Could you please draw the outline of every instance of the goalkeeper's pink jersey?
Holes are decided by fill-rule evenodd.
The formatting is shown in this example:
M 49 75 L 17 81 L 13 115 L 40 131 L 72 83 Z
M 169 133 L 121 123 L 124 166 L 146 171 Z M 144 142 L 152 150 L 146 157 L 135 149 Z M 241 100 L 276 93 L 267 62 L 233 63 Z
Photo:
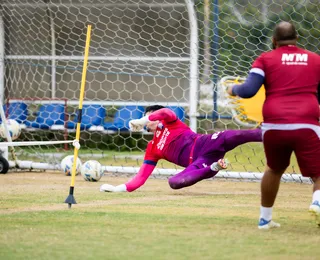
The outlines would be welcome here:
M 154 112 L 148 116 L 151 121 L 160 121 L 160 122 L 152 140 L 148 144 L 143 164 L 140 168 L 138 173 L 129 181 L 125 183 L 127 191 L 130 192 L 135 190 L 144 184 L 156 166 L 159 159 L 164 159 L 183 167 L 187 167 L 183 172 L 183 176 L 178 174 L 179 177 L 171 180 L 171 184 L 177 181 L 183 185 L 189 186 L 205 178 L 213 177 L 218 171 L 212 171 L 210 165 L 215 162 L 224 157 L 226 152 L 241 144 L 248 142 L 261 142 L 261 129 L 249 130 L 232 130 L 214 133 L 215 134 L 199 134 L 195 133 L 185 124 L 178 119 L 174 112 L 166 108 L 164 108 Z M 181 187 L 179 183 L 176 187 Z
M 149 120 L 154 121 L 158 120 L 161 122 L 158 126 L 153 138 L 148 144 L 144 159 L 146 163 L 152 164 L 156 164 L 157 160 L 163 159 L 185 167 L 189 164 L 188 160 L 194 141 L 198 135 L 192 131 L 189 127 L 178 119 L 176 115 L 172 110 L 165 108 L 158 110 L 149 115 Z
M 251 72 L 254 72 L 264 76 L 264 84 L 266 91 L 266 99 L 263 108 L 264 123 L 281 124 L 303 123 L 308 124 L 319 125 L 319 107 L 317 97 L 317 90 L 320 79 L 320 56 L 315 53 L 299 48 L 293 45 L 279 47 L 272 51 L 264 53 L 257 58 L 253 64 Z

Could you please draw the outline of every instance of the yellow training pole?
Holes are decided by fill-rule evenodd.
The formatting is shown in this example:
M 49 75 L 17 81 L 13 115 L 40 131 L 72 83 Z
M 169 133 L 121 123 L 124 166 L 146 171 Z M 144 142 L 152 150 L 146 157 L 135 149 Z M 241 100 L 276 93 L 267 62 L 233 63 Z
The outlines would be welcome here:
M 89 50 L 91 35 L 91 25 L 88 25 L 87 30 L 85 49 L 83 66 L 80 92 L 79 103 L 78 114 L 76 132 L 76 137 L 75 139 L 79 141 L 80 139 L 80 128 L 82 116 L 82 106 L 84 95 L 84 94 L 86 79 L 87 66 L 88 62 Z M 66 204 L 67 202 L 70 209 L 72 204 L 76 204 L 76 202 L 73 195 L 74 191 L 75 178 L 76 174 L 76 162 L 78 158 L 78 150 L 75 146 L 74 149 L 74 159 L 72 169 L 71 183 L 70 188 L 69 195 L 65 201 Z

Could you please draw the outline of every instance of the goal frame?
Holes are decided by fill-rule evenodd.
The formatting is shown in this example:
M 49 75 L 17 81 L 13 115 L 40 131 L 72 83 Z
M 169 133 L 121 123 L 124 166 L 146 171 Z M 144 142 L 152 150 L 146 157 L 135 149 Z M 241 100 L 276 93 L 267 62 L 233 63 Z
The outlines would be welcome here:
M 194 7 L 194 0 L 184 0 L 188 13 L 190 29 L 190 50 L 189 57 L 150 57 L 138 56 L 134 57 L 130 56 L 89 56 L 87 61 L 157 61 L 161 62 L 170 61 L 180 61 L 189 63 L 189 101 L 188 105 L 189 109 L 190 128 L 195 131 L 197 130 L 197 126 L 198 84 L 199 75 L 198 64 L 198 58 L 199 54 L 198 49 L 198 28 L 196 14 Z M 37 55 L 5 55 L 4 48 L 4 26 L 3 19 L 0 15 L 0 100 L 5 101 L 3 100 L 4 94 L 4 60 L 42 60 L 51 62 L 51 97 L 52 99 L 56 98 L 56 61 L 82 61 L 85 56 L 66 56 L 62 55 L 58 56 L 56 54 L 56 41 L 54 27 L 54 21 L 50 11 L 50 17 L 51 45 L 51 56 Z M 9 3 L 5 3 L 6 6 L 13 5 L 26 6 L 29 4 L 19 3 L 13 4 Z M 50 3 L 46 4 L 44 2 L 43 7 L 49 7 L 54 4 Z M 121 8 L 124 4 L 117 4 L 113 3 L 112 6 L 116 6 Z M 95 4 L 95 6 L 99 7 L 100 3 Z M 136 5 L 149 5 L 147 4 L 138 4 Z M 175 5 L 180 5 L 179 3 L 175 3 Z

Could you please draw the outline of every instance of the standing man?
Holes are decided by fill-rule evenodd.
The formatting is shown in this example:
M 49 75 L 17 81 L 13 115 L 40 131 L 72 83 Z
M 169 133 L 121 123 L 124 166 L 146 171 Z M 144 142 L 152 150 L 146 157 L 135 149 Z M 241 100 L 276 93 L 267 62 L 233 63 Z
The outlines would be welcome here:
M 227 90 L 230 95 L 245 98 L 253 97 L 264 83 L 266 94 L 266 98 L 263 108 L 264 123 L 262 125 L 263 141 L 267 162 L 267 166 L 261 184 L 261 202 L 260 217 L 258 229 L 267 229 L 281 226 L 272 221 L 272 210 L 280 184 L 281 176 L 289 165 L 292 152 L 296 155 L 300 170 L 303 176 L 311 177 L 314 182 L 312 203 L 309 210 L 316 218 L 316 222 L 320 227 L 320 136 L 318 95 L 320 83 L 320 56 L 315 53 L 296 47 L 298 36 L 294 24 L 287 22 L 280 22 L 275 28 L 272 41 L 274 50 L 261 54 L 254 62 L 247 79 L 243 84 L 231 87 Z

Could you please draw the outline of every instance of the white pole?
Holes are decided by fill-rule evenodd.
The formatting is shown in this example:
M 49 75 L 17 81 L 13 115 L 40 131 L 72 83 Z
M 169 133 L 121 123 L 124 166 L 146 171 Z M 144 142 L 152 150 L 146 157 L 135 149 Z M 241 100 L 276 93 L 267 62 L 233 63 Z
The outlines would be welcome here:
M 99 61 L 115 61 L 113 60 L 122 61 L 150 61 L 167 62 L 165 61 L 171 62 L 178 61 L 185 62 L 189 62 L 191 58 L 187 57 L 151 57 L 131 56 L 88 56 L 88 60 Z M 70 61 L 75 60 L 80 60 L 80 61 L 84 59 L 84 56 L 76 55 L 71 56 L 59 55 L 53 55 L 55 56 L 49 55 L 7 55 L 5 59 L 20 60 L 53 60 L 51 59 L 60 60 Z
M 4 40 L 5 42 L 4 26 L 2 16 L 0 16 L 0 102 L 1 108 L 0 110 L 2 122 L 4 122 L 5 130 L 8 135 L 7 123 L 6 125 L 5 119 L 6 120 L 2 105 L 4 101 L 4 90 L 5 92 L 4 83 L 5 74 L 4 63 Z M 6 159 L 8 160 L 8 147 L 2 147 L 1 149 L 3 153 L 2 156 Z M 10 139 L 12 138 L 10 137 L 9 137 Z
M 194 4 L 193 0 L 185 0 L 187 6 L 189 18 L 190 28 L 190 66 L 189 79 L 190 77 L 189 102 L 190 127 L 195 133 L 197 130 L 197 115 L 198 93 L 198 82 L 199 78 L 198 63 L 198 34 L 197 17 L 194 8 Z
M 244 179 L 248 180 L 261 181 L 262 177 L 263 177 L 263 173 L 257 172 L 243 172 L 223 171 L 219 171 L 214 178 L 231 179 Z M 103 166 L 102 168 L 105 172 L 109 173 L 128 174 L 135 174 L 139 171 L 140 167 L 134 167 L 112 166 Z M 312 184 L 312 180 L 308 177 L 304 177 L 299 174 L 294 174 L 284 173 L 281 179 L 282 182 L 292 182 L 301 183 Z M 157 168 L 153 171 L 152 175 L 157 176 L 157 175 L 168 176 L 172 176 L 182 171 L 177 169 L 163 169 Z
M 55 60 L 56 53 L 55 40 L 55 36 L 54 21 L 51 12 L 50 8 L 48 11 L 50 16 L 50 21 L 51 39 L 51 54 L 52 58 L 51 63 L 51 98 L 53 98 L 53 100 L 56 96 L 56 58 Z
M 12 142 L 12 140 L 7 142 L 2 142 L 0 143 L 0 147 L 13 146 L 30 146 L 35 145 L 33 146 L 44 145 L 50 145 L 61 144 L 70 143 L 74 143 L 74 140 L 54 141 L 26 141 L 16 142 Z M 1 108 L 0 111 L 1 113 Z
M 5 92 L 4 85 L 4 48 L 4 38 L 5 40 L 4 26 L 2 16 L 0 16 L 0 100 L 3 105 L 4 101 L 4 90 Z
M 261 181 L 263 174 L 258 172 L 234 172 L 221 171 L 213 178 L 231 179 L 243 179 L 257 181 Z M 42 163 L 30 161 L 19 161 L 19 167 L 22 169 L 27 169 L 31 170 L 35 169 L 42 170 L 61 170 L 60 164 L 56 164 Z M 135 174 L 139 171 L 140 167 L 134 167 L 112 166 L 102 166 L 102 171 L 113 174 Z M 281 182 L 289 182 L 309 184 L 313 183 L 311 179 L 307 177 L 304 177 L 298 174 L 287 174 L 282 175 Z M 182 170 L 172 169 L 160 169 L 156 168 L 152 174 L 154 176 L 172 176 L 180 172 Z M 11 161 L 9 161 L 9 166 L 14 168 L 14 163 Z
M 123 106 L 128 105 L 128 101 L 92 101 L 86 100 L 88 101 L 83 101 L 83 104 L 89 105 L 93 104 L 97 104 L 107 106 Z M 29 100 L 25 99 L 15 99 L 13 98 L 8 101 L 11 103 L 22 101 L 27 104 L 52 104 L 52 100 L 38 99 L 34 99 L 30 98 Z M 157 102 L 158 105 L 169 106 L 167 105 L 173 106 L 188 107 L 190 103 L 184 102 Z M 154 104 L 154 102 L 148 101 L 149 102 L 145 101 L 141 102 L 134 102 L 134 105 L 141 106 L 149 106 Z M 76 105 L 80 102 L 77 100 L 69 100 L 68 98 L 67 103 L 69 105 Z M 58 104 L 65 104 L 65 100 L 55 99 L 55 103 Z
M 3 107 L 3 105 L 1 101 L 0 103 L 0 114 L 4 128 L 6 138 L 9 144 L 13 144 L 11 136 L 8 128 L 7 121 Z M 4 152 L 4 156 L 7 156 L 8 158 L 8 146 L 11 146 L 10 147 L 11 154 L 13 158 L 13 159 L 15 162 L 15 166 L 17 167 L 19 166 L 14 147 L 12 146 L 14 145 L 9 145 L 5 146 L 0 147 Z M 5 157 L 7 160 L 9 159 Z M 2 143 L 0 143 L 0 144 L 4 144 Z M 7 109 L 9 109 L 8 107 Z

